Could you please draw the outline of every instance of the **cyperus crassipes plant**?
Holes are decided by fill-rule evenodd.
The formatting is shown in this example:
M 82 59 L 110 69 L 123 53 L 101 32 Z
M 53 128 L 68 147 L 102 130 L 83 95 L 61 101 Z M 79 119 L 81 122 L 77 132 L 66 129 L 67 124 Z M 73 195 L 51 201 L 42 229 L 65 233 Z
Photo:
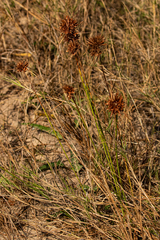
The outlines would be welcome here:
M 104 37 L 100 35 L 97 35 L 99 36 L 89 38 L 89 41 L 88 39 L 87 44 L 89 47 L 90 54 L 95 57 L 96 56 L 100 56 L 100 55 L 102 52 L 102 46 L 106 45 L 105 44 Z
M 120 111 L 121 113 L 124 109 L 125 104 L 124 103 L 123 97 L 117 93 L 116 93 L 114 97 L 113 96 L 108 100 L 106 105 L 108 106 L 108 110 L 110 111 L 113 116 L 113 114 L 117 115 L 115 114 L 120 114 Z
M 26 72 L 28 67 L 28 62 L 19 62 L 16 67 L 17 72 Z
M 70 100 L 75 92 L 74 88 L 68 85 L 64 85 L 63 88 L 64 92 L 66 93 L 69 100 Z
M 75 41 L 79 39 L 79 34 L 77 32 L 76 28 L 78 24 L 77 21 L 71 18 L 68 17 L 68 15 L 65 19 L 61 19 L 60 28 L 60 30 L 63 35 L 66 42 Z
M 68 49 L 67 52 L 68 52 L 72 55 L 78 54 L 77 53 L 79 49 L 80 51 L 80 46 L 79 41 L 70 41 L 68 45 Z
M 68 44 L 68 48 L 67 53 L 68 51 L 71 55 L 75 55 L 77 54 L 79 49 L 80 49 L 79 39 L 79 35 L 77 29 L 76 29 L 78 24 L 77 21 L 67 16 L 66 18 L 62 19 L 61 20 L 60 27 L 60 31 L 64 37 L 64 39 Z

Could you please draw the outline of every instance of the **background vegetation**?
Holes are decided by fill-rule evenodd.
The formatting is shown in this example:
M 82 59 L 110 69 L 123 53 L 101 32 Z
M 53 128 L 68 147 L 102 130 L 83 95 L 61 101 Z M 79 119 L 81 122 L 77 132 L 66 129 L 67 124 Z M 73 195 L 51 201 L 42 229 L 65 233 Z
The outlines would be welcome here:
M 56 239 L 60 240 L 93 239 L 100 240 L 105 239 L 137 240 L 160 239 L 160 86 L 159 82 L 160 76 L 160 2 L 155 0 L 75 0 L 2 0 L 0 4 L 0 50 L 1 54 L 0 63 L 0 105 L 0 152 L 1 156 L 0 171 L 0 233 L 1 239 Z M 67 46 L 73 42 L 65 39 L 66 33 L 62 32 L 62 20 L 66 21 L 67 17 L 78 22 L 75 26 L 79 46 L 78 53 L 72 54 L 73 46 Z M 94 55 L 91 49 L 91 39 L 98 36 L 102 36 L 101 54 Z M 119 112 L 112 111 L 118 106 Z M 114 96 L 118 96 L 117 103 Z

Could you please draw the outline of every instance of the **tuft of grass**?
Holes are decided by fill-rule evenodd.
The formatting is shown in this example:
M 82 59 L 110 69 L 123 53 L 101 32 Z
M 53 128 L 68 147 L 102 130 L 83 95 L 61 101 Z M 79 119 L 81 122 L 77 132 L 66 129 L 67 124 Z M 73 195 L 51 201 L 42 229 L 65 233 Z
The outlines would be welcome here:
M 159 239 L 160 225 L 160 174 L 159 161 L 160 157 L 159 134 L 160 101 L 159 70 L 159 5 L 157 1 L 120 1 L 87 1 L 36 1 L 21 3 L 15 0 L 0 3 L 2 36 L 1 65 L 2 72 L 0 79 L 2 86 L 0 90 L 1 115 L 0 142 L 1 164 L 0 168 L 1 210 L 0 214 L 1 236 L 7 238 L 14 236 L 19 239 L 40 237 L 46 239 L 119 239 L 123 240 L 148 239 Z

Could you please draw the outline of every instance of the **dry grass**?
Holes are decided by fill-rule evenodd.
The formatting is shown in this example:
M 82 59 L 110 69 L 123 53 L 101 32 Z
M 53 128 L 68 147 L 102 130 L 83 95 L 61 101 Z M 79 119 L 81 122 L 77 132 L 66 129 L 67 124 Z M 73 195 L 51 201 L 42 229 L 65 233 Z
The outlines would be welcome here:
M 0 4 L 1 34 L 0 48 L 1 56 L 0 64 L 1 72 L 0 81 L 1 85 L 0 90 L 0 122 L 1 126 L 0 143 L 1 162 L 0 167 L 0 187 L 1 191 L 0 200 L 0 239 L 50 239 L 65 240 L 88 239 L 99 240 L 106 239 L 137 240 L 160 239 L 160 115 L 160 63 L 159 32 L 160 28 L 159 1 L 147 0 L 132 1 L 84 0 L 70 1 L 42 0 L 25 1 L 17 0 L 2 0 Z

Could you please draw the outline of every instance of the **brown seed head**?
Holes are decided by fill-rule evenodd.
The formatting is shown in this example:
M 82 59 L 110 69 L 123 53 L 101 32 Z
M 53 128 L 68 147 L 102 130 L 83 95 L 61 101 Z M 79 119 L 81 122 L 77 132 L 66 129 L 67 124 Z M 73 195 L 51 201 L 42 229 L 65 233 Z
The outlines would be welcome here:
M 17 72 L 26 72 L 28 67 L 28 62 L 19 62 L 16 67 Z
M 73 40 L 78 40 L 79 38 L 79 34 L 77 33 L 72 34 L 74 33 L 69 33 L 65 35 L 64 34 L 64 39 L 66 42 L 75 41 Z
M 70 42 L 68 41 L 78 40 L 79 38 L 79 34 L 77 32 L 76 28 L 78 24 L 77 21 L 71 18 L 68 17 L 68 15 L 65 19 L 61 19 L 60 28 L 60 30 L 64 36 L 65 41 Z
M 98 56 L 102 53 L 101 48 L 104 44 L 105 45 L 104 41 L 104 37 L 100 35 L 95 37 L 89 38 L 89 39 L 87 43 L 89 47 L 90 53 L 92 56 Z
M 68 85 L 64 85 L 66 86 L 63 86 L 63 89 L 65 93 L 66 93 L 69 100 L 73 97 L 72 96 L 75 92 L 74 88 Z
M 118 114 L 124 110 L 124 104 L 125 106 L 123 98 L 120 94 L 120 97 L 117 92 L 114 97 L 110 98 L 107 103 L 108 108 L 112 115 L 114 114 Z
M 80 45 L 78 41 L 70 41 L 68 45 L 68 50 L 67 50 L 70 54 L 75 55 L 79 52 L 77 51 L 80 50 Z

